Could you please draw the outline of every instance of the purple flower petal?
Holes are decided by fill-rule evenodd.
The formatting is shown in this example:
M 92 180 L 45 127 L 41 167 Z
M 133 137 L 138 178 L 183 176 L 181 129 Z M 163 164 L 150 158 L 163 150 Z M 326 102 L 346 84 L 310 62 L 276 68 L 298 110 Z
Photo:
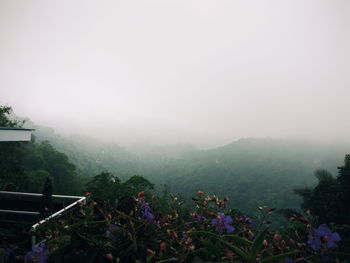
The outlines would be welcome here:
M 233 222 L 231 216 L 224 216 L 224 213 L 220 212 L 219 212 L 216 219 L 212 219 L 211 223 L 213 224 L 211 225 L 215 225 L 215 229 L 218 233 L 222 234 L 225 231 L 229 233 L 233 232 L 236 229 L 231 225 Z
M 292 263 L 295 261 L 289 258 L 285 258 L 284 261 L 284 263 Z
M 320 236 L 324 236 L 328 235 L 327 236 L 331 234 L 331 232 L 329 228 L 328 228 L 326 224 L 324 224 L 320 225 L 317 229 L 313 230 Z
M 226 227 L 226 229 L 228 233 L 232 233 L 235 229 L 233 226 L 229 225 Z
M 341 239 L 340 235 L 336 232 L 335 232 L 331 234 L 331 239 L 336 242 L 341 240 Z
M 233 223 L 233 220 L 231 216 L 225 216 L 225 219 L 224 219 L 226 223 L 231 224 Z
M 335 242 L 342 240 L 337 232 L 332 233 L 331 231 L 326 224 L 321 224 L 317 229 L 313 229 L 313 232 L 310 233 L 308 237 L 309 239 L 307 242 L 310 247 L 315 250 L 319 250 L 323 249 L 334 248 L 338 246 Z

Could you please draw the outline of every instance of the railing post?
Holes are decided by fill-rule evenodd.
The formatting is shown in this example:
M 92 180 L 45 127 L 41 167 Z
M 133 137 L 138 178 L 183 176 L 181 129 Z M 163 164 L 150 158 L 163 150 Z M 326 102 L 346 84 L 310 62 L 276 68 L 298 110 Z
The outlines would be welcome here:
M 31 239 L 31 243 L 32 249 L 34 248 L 36 243 L 36 239 L 35 232 L 33 232 L 32 235 Z

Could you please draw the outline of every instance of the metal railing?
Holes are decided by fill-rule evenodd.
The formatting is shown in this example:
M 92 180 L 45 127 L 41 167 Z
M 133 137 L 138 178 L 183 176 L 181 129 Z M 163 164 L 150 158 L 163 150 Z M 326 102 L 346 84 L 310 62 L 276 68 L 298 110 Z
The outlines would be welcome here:
M 76 196 L 80 199 L 67 206 L 55 213 L 44 219 L 33 225 L 32 224 L 31 230 L 33 234 L 32 235 L 32 246 L 33 248 L 36 244 L 36 238 L 35 233 L 38 227 L 55 218 L 59 218 L 61 216 L 66 212 L 72 208 L 78 205 L 86 204 L 86 197 Z
M 36 238 L 35 233 L 38 227 L 50 221 L 50 220 L 58 218 L 63 215 L 69 210 L 76 208 L 79 205 L 85 205 L 86 203 L 86 197 L 82 196 L 76 196 L 56 195 L 52 195 L 53 198 L 58 198 L 73 199 L 77 200 L 72 203 L 51 215 L 31 226 L 32 237 L 31 240 L 32 246 L 33 248 L 36 244 Z M 43 194 L 35 193 L 16 192 L 4 191 L 0 191 L 0 195 L 1 194 L 20 196 L 32 196 L 41 197 L 42 195 Z M 0 209 L 0 213 L 24 214 L 31 215 L 38 215 L 41 213 L 34 211 L 28 211 L 14 210 Z

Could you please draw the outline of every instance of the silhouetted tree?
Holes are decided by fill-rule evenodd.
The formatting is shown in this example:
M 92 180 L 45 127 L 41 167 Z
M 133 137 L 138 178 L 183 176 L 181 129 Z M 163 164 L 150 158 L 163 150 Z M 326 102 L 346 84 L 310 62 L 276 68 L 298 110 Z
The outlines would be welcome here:
M 0 142 L 0 190 L 10 190 L 14 191 L 19 190 L 24 190 L 28 183 L 28 178 L 25 176 L 24 171 L 22 164 L 23 148 L 22 150 L 23 143 L 19 142 Z M 0 127 L 21 127 L 23 123 L 15 120 L 11 120 L 9 116 L 12 112 L 12 108 L 7 106 L 0 106 Z
M 52 182 L 50 178 L 47 178 L 44 185 L 43 190 L 43 192 L 41 200 L 41 206 L 42 206 L 41 210 L 41 214 L 44 218 L 45 217 L 52 212 L 53 208 L 52 194 L 53 192 Z
M 97 197 L 107 199 L 113 204 L 114 204 L 117 199 L 122 195 L 121 190 L 121 185 L 120 180 L 118 177 L 114 176 L 108 172 L 103 172 L 93 177 L 93 179 L 88 182 L 87 185 L 87 190 L 92 193 L 94 197 Z
M 127 192 L 126 194 L 137 196 L 138 192 L 146 190 L 150 190 L 154 188 L 154 184 L 149 181 L 145 178 L 141 176 L 137 175 L 135 175 L 131 177 L 126 181 L 123 184 L 124 187 Z
M 350 197 L 350 154 L 346 154 L 344 162 L 344 166 L 338 167 L 339 171 L 339 176 L 338 174 L 337 180 L 340 184 L 339 191 L 336 196 L 339 196 L 339 201 L 341 208 L 339 215 L 341 217 L 341 221 L 343 222 L 347 222 L 348 225 L 350 221 L 350 207 L 349 203 Z
M 327 170 L 319 170 L 315 172 L 315 174 L 318 180 L 318 184 L 313 188 L 306 187 L 304 188 L 295 189 L 295 192 L 303 198 L 302 208 L 306 210 L 308 209 L 319 218 L 320 223 L 326 223 L 333 222 L 339 224 L 348 224 L 350 221 L 350 207 L 348 203 L 350 199 L 350 159 L 349 155 L 346 155 L 344 166 L 338 167 L 339 171 L 339 175 L 335 179 Z

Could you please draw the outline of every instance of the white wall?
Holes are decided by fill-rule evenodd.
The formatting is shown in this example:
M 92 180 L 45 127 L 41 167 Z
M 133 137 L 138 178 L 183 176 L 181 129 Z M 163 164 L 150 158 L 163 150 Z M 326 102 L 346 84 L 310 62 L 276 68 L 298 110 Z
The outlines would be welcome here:
M 30 141 L 31 137 L 31 131 L 29 130 L 0 130 L 0 142 L 3 141 Z

